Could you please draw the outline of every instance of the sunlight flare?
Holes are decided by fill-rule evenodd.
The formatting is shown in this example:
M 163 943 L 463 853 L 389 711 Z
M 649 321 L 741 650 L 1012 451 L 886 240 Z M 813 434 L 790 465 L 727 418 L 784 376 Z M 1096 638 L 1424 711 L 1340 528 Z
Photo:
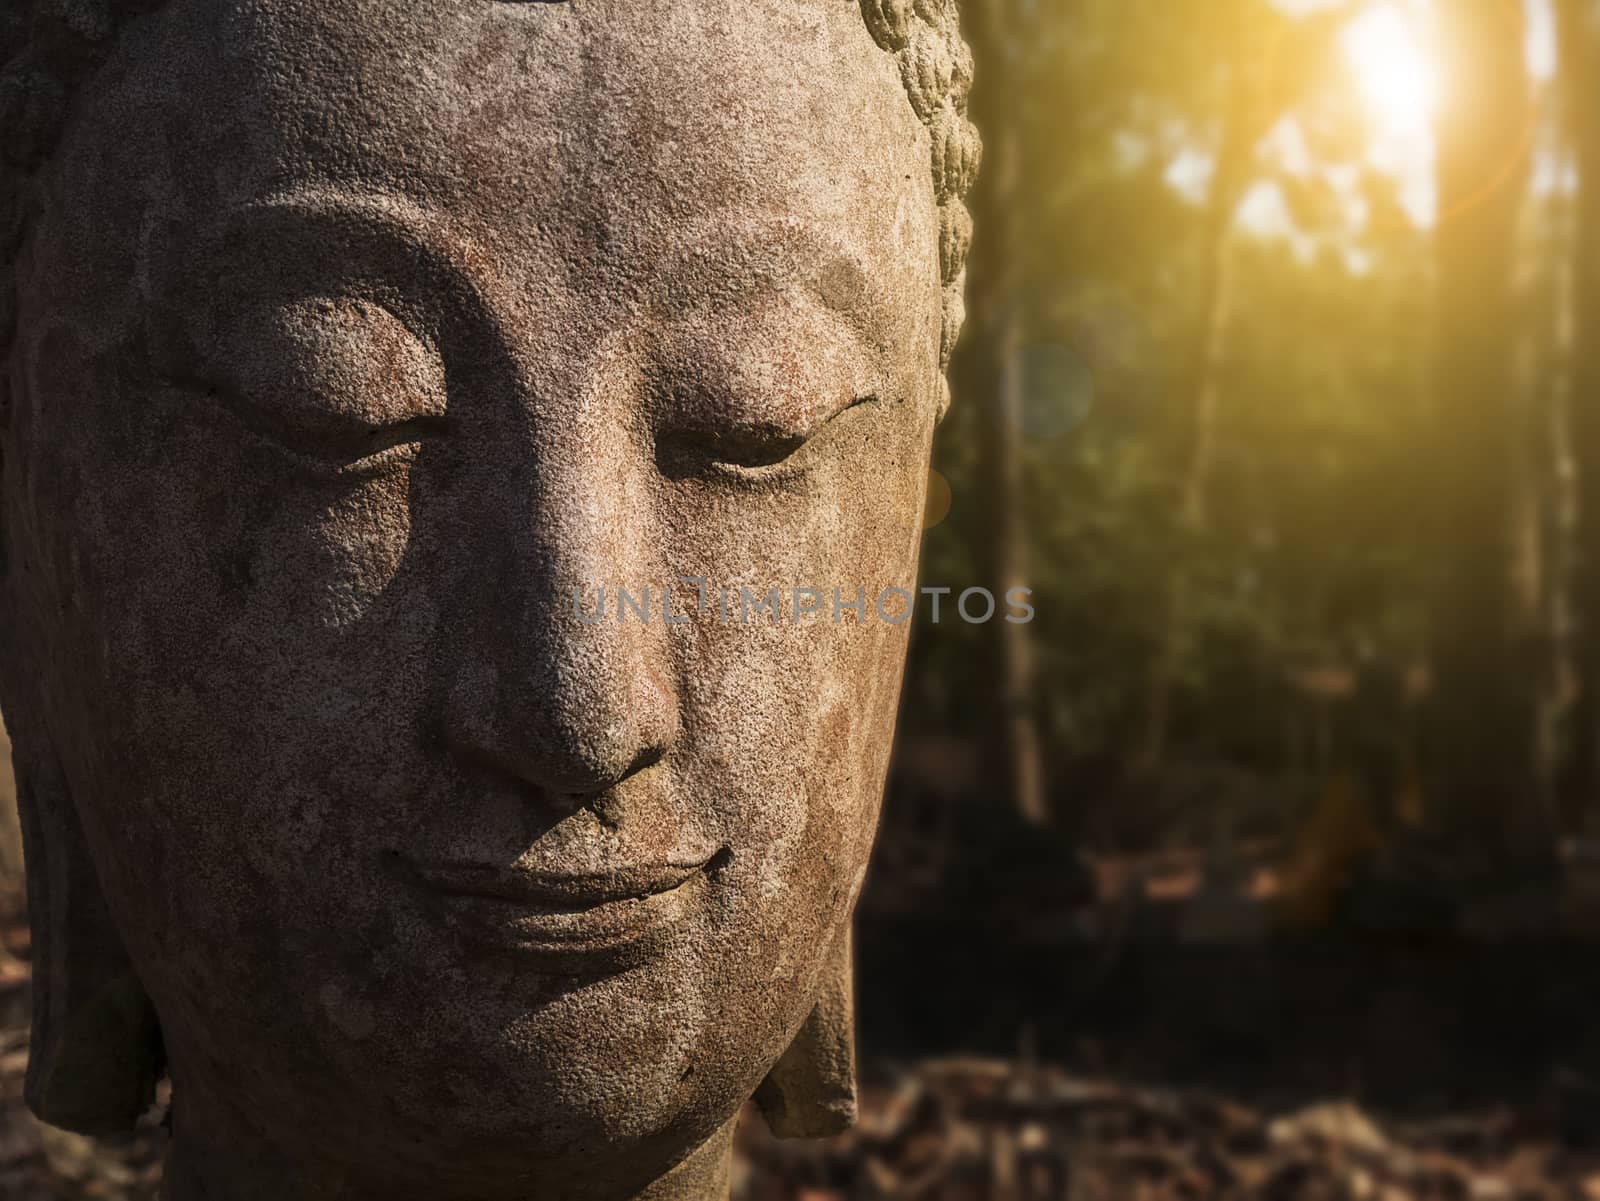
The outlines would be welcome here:
M 1370 113 L 1380 134 L 1407 139 L 1426 136 L 1438 96 L 1438 73 L 1411 14 L 1398 3 L 1384 2 L 1371 5 L 1347 26 L 1342 41 L 1344 52 L 1353 70 Z

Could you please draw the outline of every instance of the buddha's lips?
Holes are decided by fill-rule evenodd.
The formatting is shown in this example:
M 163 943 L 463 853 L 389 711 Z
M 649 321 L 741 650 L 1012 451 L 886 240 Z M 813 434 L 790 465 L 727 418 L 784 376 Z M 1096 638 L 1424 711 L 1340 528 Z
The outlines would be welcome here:
M 684 863 L 633 864 L 595 873 L 556 873 L 469 863 L 408 864 L 410 878 L 428 894 L 441 918 L 468 942 L 512 956 L 549 974 L 575 977 L 594 976 L 636 965 L 663 952 L 696 909 L 716 856 L 709 854 Z
M 566 874 L 473 864 L 417 864 L 412 869 L 421 882 L 443 894 L 500 900 L 552 913 L 577 912 L 617 902 L 640 900 L 677 889 L 705 869 L 712 855 L 691 862 L 631 865 L 596 873 Z

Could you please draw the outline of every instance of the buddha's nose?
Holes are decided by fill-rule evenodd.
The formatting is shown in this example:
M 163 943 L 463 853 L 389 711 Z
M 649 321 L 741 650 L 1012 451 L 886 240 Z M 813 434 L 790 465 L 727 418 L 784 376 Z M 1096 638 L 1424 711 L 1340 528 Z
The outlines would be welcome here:
M 648 486 L 621 453 L 594 459 L 552 455 L 543 459 L 510 489 L 522 499 L 506 505 L 500 488 L 489 543 L 478 543 L 480 585 L 463 646 L 460 642 L 448 703 L 448 738 L 459 755 L 486 763 L 522 781 L 549 803 L 576 805 L 663 759 L 680 729 L 669 638 L 656 607 L 618 609 L 618 590 L 660 597 L 662 573 L 651 528 Z

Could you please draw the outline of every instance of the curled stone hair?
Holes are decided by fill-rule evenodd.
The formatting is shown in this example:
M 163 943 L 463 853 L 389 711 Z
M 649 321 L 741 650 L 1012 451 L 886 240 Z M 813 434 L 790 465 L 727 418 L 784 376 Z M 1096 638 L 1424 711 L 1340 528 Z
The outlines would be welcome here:
M 965 115 L 972 78 L 972 54 L 960 34 L 956 0 L 859 0 L 868 28 L 879 45 L 895 56 L 913 109 L 930 131 L 933 181 L 940 216 L 939 253 L 944 292 L 940 355 L 941 373 L 947 367 L 964 319 L 965 266 L 973 225 L 964 201 L 977 170 L 981 149 L 978 133 Z M 941 414 L 948 399 L 948 385 L 941 379 Z
M 125 21 L 161 5 L 162 0 L 0 0 L 0 363 L 8 363 L 16 311 L 15 258 L 28 223 L 29 177 L 50 152 L 76 87 L 100 65 Z M 960 33 L 956 0 L 859 0 L 866 23 L 876 43 L 895 57 L 913 109 L 930 133 L 933 182 L 940 216 L 939 253 L 943 285 L 940 369 L 945 370 L 964 319 L 963 286 L 972 221 L 964 202 L 980 159 L 980 139 L 965 114 L 972 75 L 972 56 Z M 9 372 L 0 372 L 0 413 L 8 407 Z M 942 383 L 941 412 L 947 399 L 947 386 Z

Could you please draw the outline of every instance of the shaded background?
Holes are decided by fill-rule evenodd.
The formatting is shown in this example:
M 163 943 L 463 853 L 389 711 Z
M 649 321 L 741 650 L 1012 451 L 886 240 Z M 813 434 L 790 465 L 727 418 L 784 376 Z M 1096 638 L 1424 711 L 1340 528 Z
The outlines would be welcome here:
M 1033 589 L 1034 622 L 917 628 L 881 842 L 857 922 L 864 1119 L 859 1133 L 824 1145 L 775 1145 L 752 1119 L 742 1128 L 738 1194 L 751 1199 L 1196 1197 L 1600 1199 L 1600 251 L 1600 4 L 1592 0 L 965 0 L 965 26 L 977 60 L 972 109 L 986 142 L 967 297 L 972 318 L 952 370 L 956 401 L 939 440 L 923 575 L 930 584 Z M 28 951 L 14 848 L 0 835 L 0 1105 L 0 1198 L 147 1196 L 158 1171 L 159 1110 L 133 1140 L 102 1146 L 42 1131 L 20 1112 Z

